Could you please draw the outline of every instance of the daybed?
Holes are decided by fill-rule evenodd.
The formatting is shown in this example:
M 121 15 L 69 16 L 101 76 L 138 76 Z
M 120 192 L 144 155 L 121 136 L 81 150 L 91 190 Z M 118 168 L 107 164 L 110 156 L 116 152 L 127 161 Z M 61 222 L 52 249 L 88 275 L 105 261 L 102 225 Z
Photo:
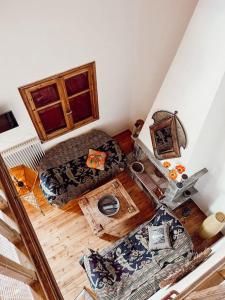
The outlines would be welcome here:
M 60 206 L 66 203 L 70 200 L 86 192 L 95 188 L 116 175 L 120 171 L 124 169 L 126 165 L 126 158 L 116 141 L 114 140 L 104 132 L 97 130 L 93 130 L 87 133 L 58 144 L 46 152 L 45 157 L 41 160 L 38 168 L 40 181 L 40 186 L 46 198 L 50 204 L 54 204 Z M 104 170 L 98 170 L 87 167 L 86 162 L 89 149 L 93 149 L 103 151 L 107 153 L 107 158 L 105 164 Z
M 169 210 L 161 205 L 157 210 L 155 216 L 150 220 L 140 226 L 128 235 L 118 241 L 112 246 L 99 253 L 90 249 L 88 254 L 82 257 L 80 263 L 87 273 L 91 285 L 97 295 L 99 300 L 140 300 L 147 299 L 158 290 L 160 281 L 168 276 L 193 257 L 193 245 L 190 237 L 177 218 L 175 218 Z M 167 222 L 170 226 L 170 237 L 172 244 L 172 249 L 154 250 L 149 250 L 148 226 L 159 226 Z

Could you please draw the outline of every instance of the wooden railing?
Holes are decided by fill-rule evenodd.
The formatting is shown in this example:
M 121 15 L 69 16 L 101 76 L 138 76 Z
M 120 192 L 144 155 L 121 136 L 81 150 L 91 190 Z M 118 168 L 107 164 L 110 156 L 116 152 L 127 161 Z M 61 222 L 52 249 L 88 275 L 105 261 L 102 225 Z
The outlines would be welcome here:
M 208 299 L 225 299 L 225 290 L 224 286 L 225 280 L 225 257 L 223 257 L 223 258 L 210 268 L 207 272 L 202 275 L 193 283 L 177 296 L 176 300 L 192 300 L 203 299 L 201 300 Z M 223 251 L 222 248 L 221 251 Z
M 0 222 L 0 235 L 12 244 L 20 251 L 20 247 L 25 254 L 29 263 L 30 267 L 23 265 L 23 262 L 18 262 L 10 258 L 5 256 L 0 253 L 0 273 L 8 278 L 12 278 L 16 280 L 24 283 L 30 286 L 31 288 L 35 286 L 35 292 L 39 295 L 39 299 L 58 300 L 64 299 L 59 289 L 39 242 L 29 219 L 12 181 L 7 169 L 1 156 L 0 157 L 0 181 L 1 185 L 0 204 L 1 215 Z M 11 219 L 5 216 L 7 215 L 12 215 Z

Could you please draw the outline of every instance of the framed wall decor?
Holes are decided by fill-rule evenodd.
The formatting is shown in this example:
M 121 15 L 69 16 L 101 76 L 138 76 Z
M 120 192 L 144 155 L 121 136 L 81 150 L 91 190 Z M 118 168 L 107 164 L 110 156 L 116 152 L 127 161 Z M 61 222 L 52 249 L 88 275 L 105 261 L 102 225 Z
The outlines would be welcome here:
M 181 145 L 184 149 L 186 146 L 186 136 L 183 127 L 180 122 L 176 116 L 177 112 L 171 113 L 164 111 L 159 111 L 154 114 L 152 118 L 153 118 L 155 122 L 150 128 L 150 132 L 154 153 L 155 157 L 160 160 L 165 159 L 173 158 L 181 156 L 180 149 Z

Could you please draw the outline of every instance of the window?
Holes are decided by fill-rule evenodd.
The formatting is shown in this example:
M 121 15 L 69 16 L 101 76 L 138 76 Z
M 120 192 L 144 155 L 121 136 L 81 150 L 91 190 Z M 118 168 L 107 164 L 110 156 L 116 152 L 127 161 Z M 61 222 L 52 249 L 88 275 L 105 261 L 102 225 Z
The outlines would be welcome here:
M 19 88 L 20 93 L 39 136 L 42 141 L 46 141 L 63 134 L 69 131 L 80 127 L 96 120 L 99 118 L 98 107 L 95 62 L 93 62 L 82 66 L 59 74 Z

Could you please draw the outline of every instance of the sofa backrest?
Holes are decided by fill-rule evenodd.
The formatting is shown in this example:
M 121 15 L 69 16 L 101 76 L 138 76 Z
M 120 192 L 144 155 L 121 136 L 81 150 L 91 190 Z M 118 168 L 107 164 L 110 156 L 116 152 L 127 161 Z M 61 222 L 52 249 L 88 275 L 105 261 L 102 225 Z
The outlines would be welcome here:
M 65 141 L 58 144 L 47 151 L 45 155 L 40 162 L 38 168 L 39 173 L 51 168 L 57 167 L 77 158 L 82 156 L 88 154 L 89 148 L 97 148 L 112 138 L 104 132 L 99 130 L 92 130 L 87 133 L 69 139 Z

